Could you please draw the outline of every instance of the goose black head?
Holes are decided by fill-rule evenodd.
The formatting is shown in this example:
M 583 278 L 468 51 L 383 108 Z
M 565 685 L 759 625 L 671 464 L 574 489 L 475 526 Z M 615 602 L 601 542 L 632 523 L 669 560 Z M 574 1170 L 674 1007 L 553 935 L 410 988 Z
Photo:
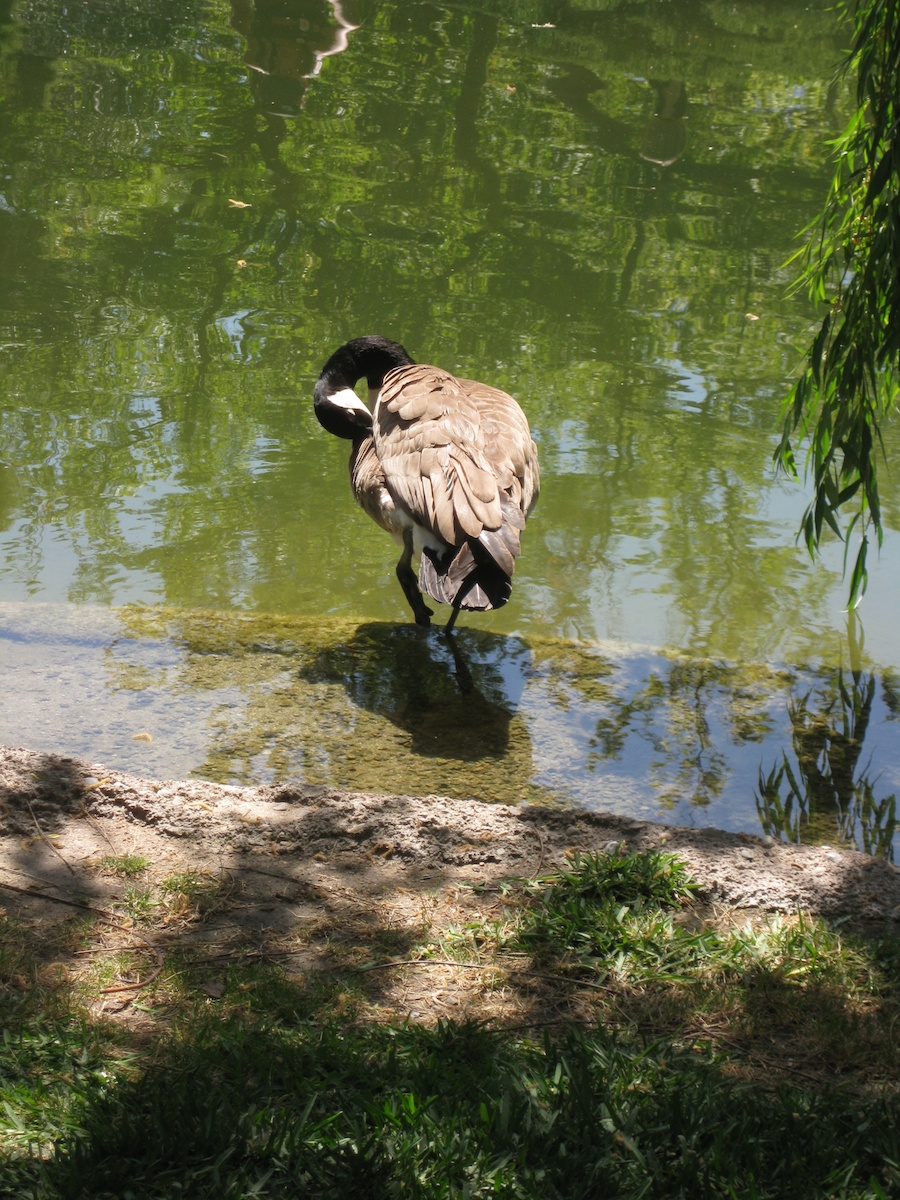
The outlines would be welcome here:
M 377 394 L 388 372 L 399 366 L 411 365 L 414 361 L 401 344 L 373 335 L 350 340 L 334 352 L 323 367 L 314 389 L 314 411 L 321 425 L 333 435 L 356 441 L 370 435 L 372 427 L 372 413 L 353 391 L 356 381 L 365 376 L 371 394 Z

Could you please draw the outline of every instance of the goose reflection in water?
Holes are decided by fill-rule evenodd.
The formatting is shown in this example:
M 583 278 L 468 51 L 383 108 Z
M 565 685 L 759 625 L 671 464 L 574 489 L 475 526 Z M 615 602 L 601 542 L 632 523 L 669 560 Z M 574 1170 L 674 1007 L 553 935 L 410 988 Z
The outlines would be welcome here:
M 605 89 L 604 81 L 587 67 L 568 64 L 563 72 L 548 81 L 549 91 L 591 131 L 591 141 L 596 149 L 606 154 L 626 156 L 636 154 L 645 161 L 661 166 L 671 166 L 682 156 L 687 144 L 686 116 L 688 109 L 687 88 L 682 80 L 646 80 L 655 95 L 655 110 L 642 129 L 639 143 L 631 123 L 608 114 L 598 102 L 591 98 L 602 94 Z
M 457 643 L 415 627 L 375 623 L 361 625 L 353 638 L 322 650 L 300 673 L 307 682 L 342 682 L 353 705 L 385 718 L 408 734 L 414 754 L 466 761 L 509 757 L 509 768 L 526 781 L 532 774 L 532 746 L 524 721 L 516 716 L 531 661 L 530 651 L 519 639 L 470 630 L 457 635 Z
M 687 131 L 684 118 L 687 112 L 687 95 L 684 83 L 676 80 L 656 81 L 650 80 L 650 85 L 656 94 L 656 113 L 647 123 L 644 129 L 640 151 L 640 157 L 649 162 L 662 166 L 671 166 L 683 155 L 687 142 Z
M 304 107 L 308 83 L 318 75 L 326 58 L 347 50 L 350 34 L 359 27 L 353 18 L 351 4 L 337 0 L 231 0 L 231 25 L 247 41 L 244 59 L 251 72 L 251 87 L 258 107 L 272 117 L 295 118 Z

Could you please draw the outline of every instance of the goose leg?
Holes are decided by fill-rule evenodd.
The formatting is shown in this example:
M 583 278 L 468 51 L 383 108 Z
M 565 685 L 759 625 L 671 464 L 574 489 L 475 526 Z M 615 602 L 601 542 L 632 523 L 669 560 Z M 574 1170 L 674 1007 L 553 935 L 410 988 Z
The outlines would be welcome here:
M 413 550 L 412 529 L 405 529 L 403 535 L 404 549 L 396 568 L 397 577 L 413 612 L 415 621 L 418 625 L 429 626 L 432 612 L 425 604 L 418 586 L 416 576 L 411 565 Z
M 454 604 L 451 616 L 444 629 L 445 634 L 450 635 L 452 631 L 460 609 L 458 604 Z
M 474 691 L 474 684 L 471 673 L 464 658 L 448 625 L 444 630 L 446 640 L 451 652 L 454 662 L 458 686 L 462 695 L 471 695 Z M 454 608 L 454 616 L 458 610 Z

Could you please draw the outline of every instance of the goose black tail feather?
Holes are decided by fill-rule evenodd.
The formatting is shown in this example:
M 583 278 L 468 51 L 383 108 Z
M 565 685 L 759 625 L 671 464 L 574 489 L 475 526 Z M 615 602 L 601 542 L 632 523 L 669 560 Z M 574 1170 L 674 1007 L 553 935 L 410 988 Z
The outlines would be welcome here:
M 485 610 L 499 608 L 508 601 L 511 591 L 511 577 L 500 568 L 485 548 L 476 539 L 470 539 L 453 554 L 448 552 L 442 559 L 437 552 L 426 548 L 422 554 L 419 572 L 419 587 L 438 602 L 469 610 Z
M 480 551 L 477 555 L 479 561 L 485 561 L 484 551 L 496 565 L 506 576 L 511 577 L 515 569 L 515 560 L 520 554 L 520 535 L 525 526 L 525 517 L 519 508 L 507 497 L 503 496 L 501 500 L 501 508 L 503 519 L 500 529 L 494 530 L 483 529 L 478 539 Z

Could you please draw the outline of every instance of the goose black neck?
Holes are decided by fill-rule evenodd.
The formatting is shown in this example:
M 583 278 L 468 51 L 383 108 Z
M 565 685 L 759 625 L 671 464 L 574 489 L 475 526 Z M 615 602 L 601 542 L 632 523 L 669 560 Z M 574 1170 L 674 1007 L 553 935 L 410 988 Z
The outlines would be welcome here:
M 369 388 L 376 391 L 380 388 L 387 373 L 396 367 L 411 365 L 414 361 L 402 345 L 382 337 L 373 335 L 350 340 L 333 353 L 322 369 L 319 381 L 329 395 L 343 388 L 353 388 L 360 378 L 365 377 Z

